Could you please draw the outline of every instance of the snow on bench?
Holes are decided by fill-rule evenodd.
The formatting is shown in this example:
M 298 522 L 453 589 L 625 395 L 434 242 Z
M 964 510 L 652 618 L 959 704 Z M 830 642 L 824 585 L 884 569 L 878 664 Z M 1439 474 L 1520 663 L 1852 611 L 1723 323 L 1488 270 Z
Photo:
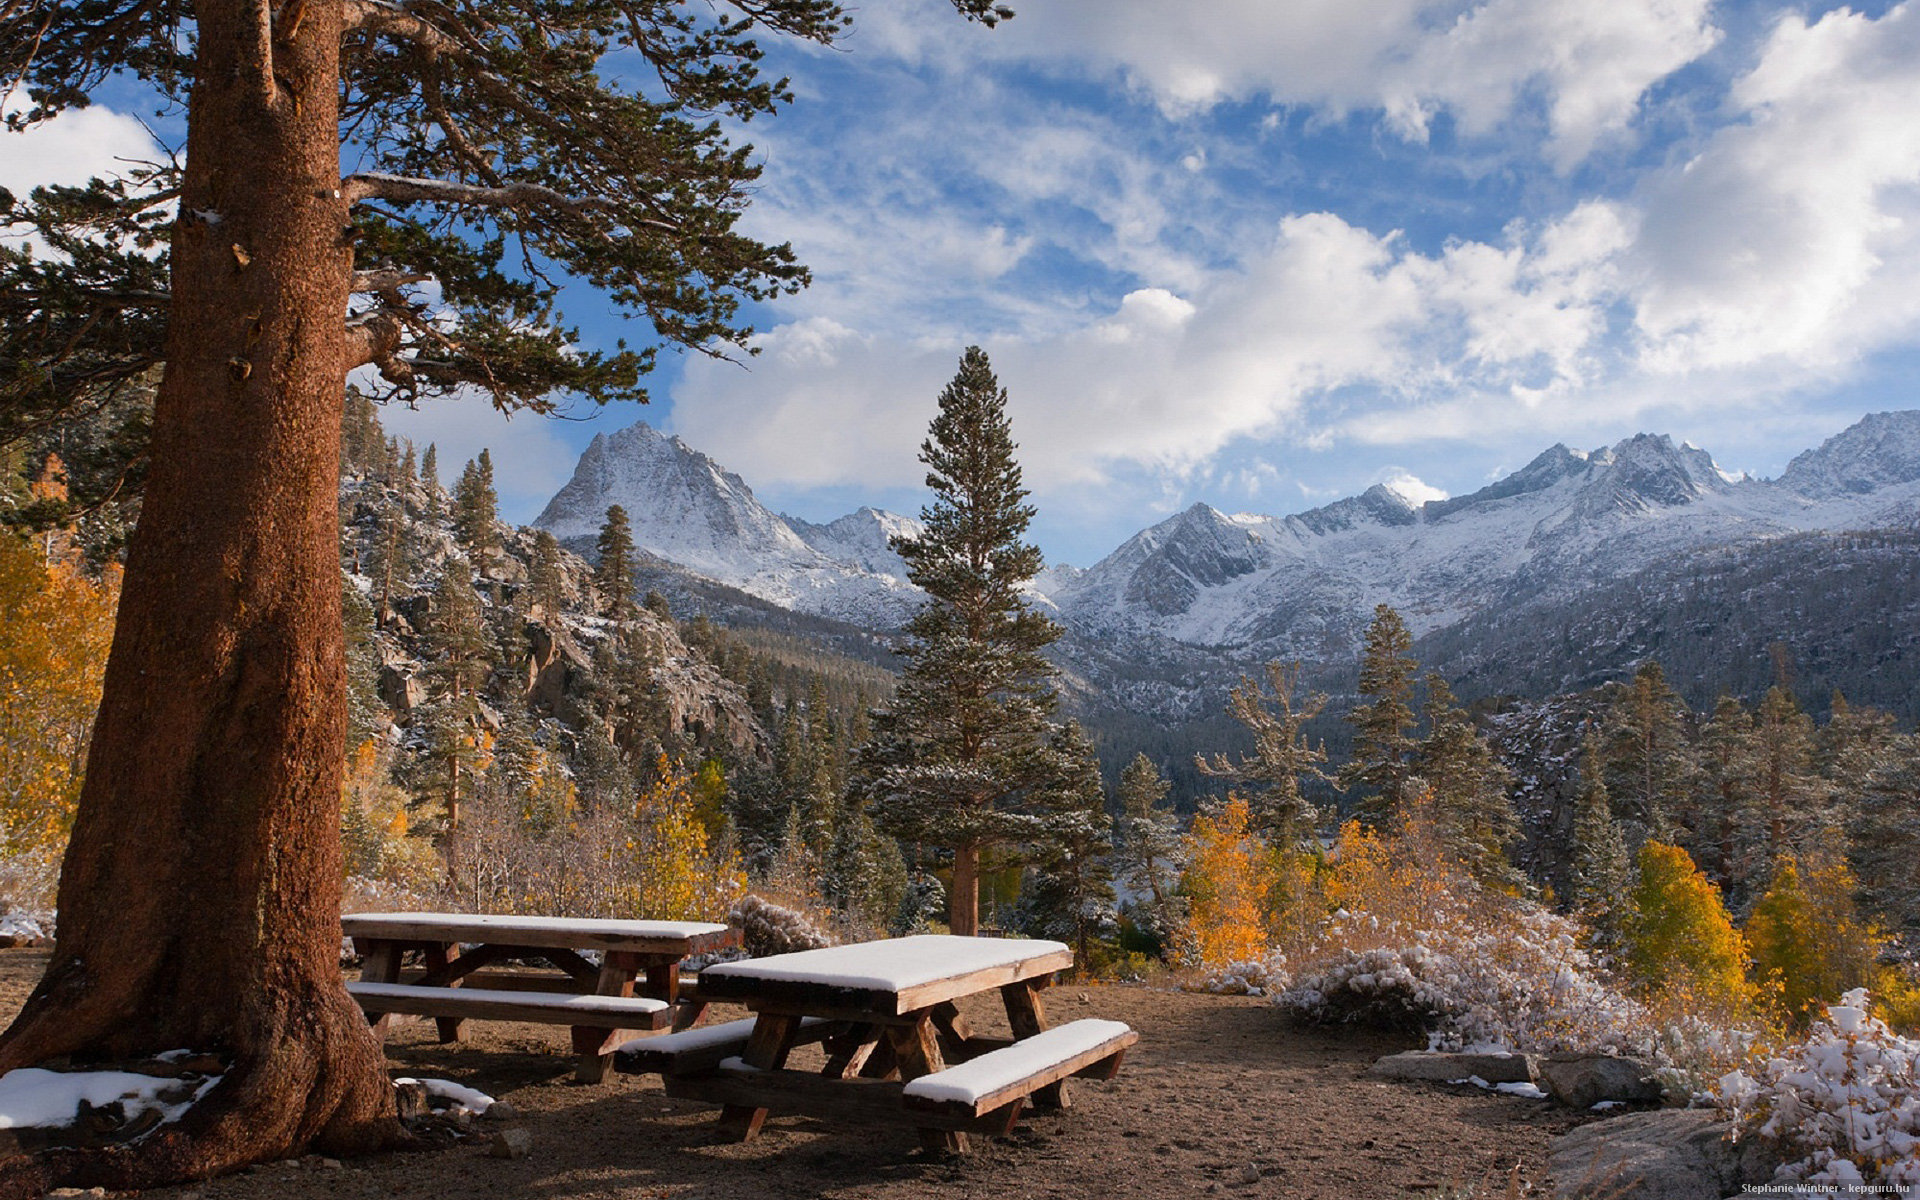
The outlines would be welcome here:
M 1099 1019 L 1082 1019 L 1045 1031 L 950 1068 L 912 1080 L 904 1088 L 902 1102 L 907 1108 L 923 1111 L 947 1111 L 960 1115 L 981 1116 L 1077 1073 L 1110 1078 L 1126 1048 L 1138 1041 L 1138 1034 L 1123 1022 Z
M 627 1042 L 614 1052 L 614 1067 L 620 1073 L 678 1075 L 717 1069 L 724 1059 L 737 1055 L 748 1045 L 755 1022 L 753 1017 L 715 1025 L 693 1028 Z M 841 1030 L 846 1023 L 822 1018 L 802 1018 L 795 1045 L 825 1040 Z
M 629 1029 L 659 1029 L 672 1022 L 672 1006 L 659 999 L 572 993 L 548 993 L 471 988 L 354 982 L 346 985 L 349 993 L 368 1014 L 395 1013 L 447 1018 L 464 1018 Z

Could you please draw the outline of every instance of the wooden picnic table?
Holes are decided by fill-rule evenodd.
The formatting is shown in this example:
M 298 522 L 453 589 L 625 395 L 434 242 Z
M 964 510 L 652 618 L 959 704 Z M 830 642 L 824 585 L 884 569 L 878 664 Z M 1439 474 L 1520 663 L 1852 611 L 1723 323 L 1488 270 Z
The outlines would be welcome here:
M 683 989 L 679 970 L 686 957 L 738 946 L 740 932 L 723 924 L 419 912 L 355 913 L 342 918 L 342 927 L 364 961 L 360 982 L 347 987 L 383 1034 L 393 1013 L 433 1016 L 442 1042 L 459 1041 L 464 1019 L 486 1019 L 569 1025 L 580 1081 L 598 1082 L 616 1048 L 637 1031 L 688 1027 L 700 1021 L 706 1004 Z M 597 951 L 598 964 L 585 956 Z
M 1072 951 L 1059 942 L 924 935 L 793 953 L 710 966 L 701 973 L 702 999 L 740 1003 L 755 1012 L 750 1028 L 729 1033 L 729 1026 L 677 1033 L 623 1047 L 616 1059 L 621 1071 L 660 1072 L 668 1095 L 720 1103 L 722 1130 L 742 1141 L 756 1136 L 770 1111 L 913 1125 L 926 1147 L 964 1152 L 968 1133 L 1010 1131 L 1025 1098 L 1056 1108 L 1067 1105 L 1066 1077 L 1077 1073 L 1109 1078 L 1136 1035 L 1118 1022 L 1080 1021 L 1050 1032 L 1041 995 L 1056 971 L 1072 966 Z M 1000 994 L 1013 1037 L 982 1036 L 971 1029 L 955 1001 L 994 989 Z M 824 1042 L 828 1062 L 819 1073 L 786 1069 L 791 1049 L 805 1042 Z

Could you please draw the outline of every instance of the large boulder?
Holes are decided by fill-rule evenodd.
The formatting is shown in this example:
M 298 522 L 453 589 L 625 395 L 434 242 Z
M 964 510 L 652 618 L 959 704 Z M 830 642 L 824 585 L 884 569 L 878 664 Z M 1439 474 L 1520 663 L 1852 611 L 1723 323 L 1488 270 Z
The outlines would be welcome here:
M 390 708 L 402 713 L 411 712 L 425 702 L 427 695 L 425 681 L 395 666 L 386 665 L 381 668 L 377 683 L 377 694 Z
M 1573 1056 L 1559 1055 L 1539 1059 L 1536 1063 L 1536 1075 L 1542 1086 L 1558 1101 L 1572 1108 L 1585 1109 L 1604 1101 L 1627 1103 L 1654 1103 L 1662 1100 L 1663 1090 L 1650 1065 L 1630 1058 L 1602 1055 Z
M 1555 1182 L 1555 1200 L 1720 1200 L 1771 1179 L 1776 1162 L 1753 1137 L 1732 1141 L 1733 1125 L 1710 1111 L 1673 1109 L 1639 1113 L 1586 1124 L 1553 1141 L 1549 1151 L 1549 1170 Z
M 1371 1074 L 1384 1077 L 1446 1082 L 1454 1082 L 1476 1077 L 1490 1084 L 1509 1082 L 1525 1083 L 1534 1081 L 1530 1056 L 1507 1053 L 1458 1053 L 1413 1051 L 1382 1057 L 1370 1069 Z

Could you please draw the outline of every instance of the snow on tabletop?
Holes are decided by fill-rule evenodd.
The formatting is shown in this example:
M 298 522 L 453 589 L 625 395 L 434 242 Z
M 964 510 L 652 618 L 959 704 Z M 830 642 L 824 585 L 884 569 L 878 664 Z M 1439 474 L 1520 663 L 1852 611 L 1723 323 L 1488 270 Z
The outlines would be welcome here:
M 428 993 L 440 993 L 482 1003 L 496 1003 L 559 1009 L 580 1008 L 592 1011 L 613 1002 L 623 1009 L 645 1013 L 659 1012 L 667 1007 L 666 1002 L 649 997 L 627 997 L 520 990 L 501 990 L 461 987 L 455 988 L 423 987 L 419 985 L 355 982 L 348 984 L 348 992 L 357 999 L 414 1000 Z
M 121 1101 L 129 1120 L 152 1108 L 160 1111 L 164 1122 L 176 1121 L 222 1077 L 213 1075 L 200 1082 L 190 1098 L 172 1103 L 159 1098 L 162 1092 L 179 1089 L 183 1080 L 119 1071 L 58 1072 L 39 1068 L 19 1068 L 0 1076 L 0 1128 L 57 1127 L 74 1123 L 82 1101 L 95 1108 Z
M 444 1079 L 421 1079 L 402 1077 L 392 1080 L 396 1086 L 417 1084 L 423 1086 L 430 1097 L 437 1097 L 448 1101 L 451 1108 L 465 1110 L 481 1116 L 496 1102 L 494 1098 L 480 1091 Z
M 471 930 L 477 933 L 492 931 L 528 931 L 573 934 L 684 938 L 723 932 L 729 927 L 719 923 L 585 918 L 558 918 L 518 915 L 443 913 L 431 912 L 365 912 L 348 914 L 342 919 L 347 924 L 379 922 L 415 923 Z
M 945 1070 L 908 1082 L 903 1094 L 931 1101 L 950 1101 L 966 1104 L 977 1103 L 981 1098 L 1050 1066 L 1131 1031 L 1124 1022 L 1087 1018 L 1046 1031 Z
M 1064 944 L 1056 941 L 964 937 L 948 935 L 918 935 L 790 953 L 711 966 L 701 973 L 701 979 L 728 978 L 801 982 L 829 987 L 896 992 L 935 981 L 995 967 L 1012 966 L 1037 957 L 1068 951 Z

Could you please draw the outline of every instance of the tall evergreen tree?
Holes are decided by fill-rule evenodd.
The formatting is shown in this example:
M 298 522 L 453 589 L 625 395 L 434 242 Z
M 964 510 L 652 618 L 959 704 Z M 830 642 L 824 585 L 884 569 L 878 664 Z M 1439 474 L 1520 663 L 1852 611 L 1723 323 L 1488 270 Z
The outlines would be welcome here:
M 427 520 L 437 522 L 446 516 L 446 497 L 438 470 L 437 447 L 434 443 L 428 443 L 420 462 L 420 480 L 425 496 L 425 504 L 423 515 Z
M 1786 854 L 1802 850 L 1813 851 L 1834 822 L 1825 807 L 1826 793 L 1813 771 L 1813 724 L 1786 686 L 1776 685 L 1767 692 L 1757 709 L 1753 726 L 1754 800 L 1760 824 L 1749 832 L 1769 865 Z
M 1700 747 L 1702 782 L 1692 826 L 1733 908 L 1742 909 L 1749 897 L 1752 882 L 1764 874 L 1765 863 L 1747 832 L 1755 825 L 1754 796 L 1755 765 L 1751 715 L 1737 698 L 1722 694 L 1701 732 Z
M 1897 931 L 1909 938 L 1920 938 L 1920 856 L 1920 734 L 1892 738 L 1878 756 L 1853 809 L 1850 832 L 1856 871 L 1868 911 L 1891 931 Z
M 1118 790 L 1119 805 L 1117 859 L 1121 881 L 1143 898 L 1134 905 L 1135 920 L 1152 935 L 1167 944 L 1182 922 L 1175 890 L 1181 870 L 1182 843 L 1176 814 L 1165 803 L 1170 784 L 1155 764 L 1143 753 L 1138 753 L 1121 774 Z
M 1056 733 L 1051 750 L 1063 774 L 1045 794 L 1049 833 L 1033 859 L 1030 878 L 1021 894 L 1022 927 L 1035 935 L 1063 940 L 1076 947 L 1076 965 L 1082 973 L 1092 968 L 1091 941 L 1115 926 L 1111 827 L 1097 758 L 1077 723 L 1069 722 Z
M 484 449 L 464 468 L 455 488 L 453 499 L 453 519 L 456 538 L 475 565 L 485 571 L 486 562 L 498 544 L 495 526 L 498 519 L 498 499 L 494 484 L 492 464 L 489 451 Z
M 1480 882 L 1499 887 L 1512 887 L 1520 880 L 1507 851 L 1519 835 L 1519 825 L 1508 797 L 1510 774 L 1458 704 L 1444 678 L 1436 673 L 1427 676 L 1426 718 L 1428 733 L 1414 750 L 1414 767 L 1431 791 L 1437 829 L 1448 851 Z
M 1254 753 L 1232 762 L 1222 753 L 1210 760 L 1196 755 L 1195 766 L 1203 775 L 1227 779 L 1247 801 L 1255 829 L 1274 846 L 1291 846 L 1313 836 L 1324 815 L 1302 792 L 1303 781 L 1331 781 L 1319 765 L 1327 761 L 1326 749 L 1309 744 L 1301 730 L 1323 710 L 1328 698 L 1320 693 L 1305 697 L 1295 708 L 1301 665 L 1270 661 L 1265 668 L 1267 691 L 1249 675 L 1229 692 L 1229 711 L 1254 739 Z
M 636 552 L 627 512 L 621 505 L 609 506 L 597 540 L 599 561 L 595 574 L 595 583 L 602 597 L 605 615 L 624 620 L 631 605 L 634 588 L 633 569 Z
M 1007 398 L 982 350 L 970 346 L 945 390 L 920 455 L 935 500 L 923 509 L 924 535 L 892 543 L 928 600 L 906 626 L 905 669 L 891 709 L 875 717 L 873 739 L 862 752 L 861 784 L 878 821 L 904 839 L 952 854 L 949 923 L 955 934 L 974 935 L 979 925 L 979 883 L 983 852 L 1034 840 L 1038 801 L 1057 776 L 1050 751 L 1054 672 L 1040 652 L 1060 635 L 1057 626 L 1029 605 L 1022 589 L 1043 565 L 1039 549 L 1022 540 L 1035 512 L 1027 502 L 1005 408 Z
M 1369 700 L 1354 707 L 1348 719 L 1354 730 L 1353 756 L 1338 777 L 1342 789 L 1359 791 L 1353 813 L 1367 826 L 1378 829 L 1389 826 L 1402 806 L 1402 793 L 1412 772 L 1411 760 L 1417 743 L 1410 733 L 1416 723 L 1411 703 L 1417 663 L 1410 656 L 1412 637 L 1395 609 L 1381 603 L 1366 633 L 1358 689 Z
M 1576 799 L 1569 880 L 1570 906 L 1586 921 L 1600 947 L 1610 950 L 1619 947 L 1626 917 L 1632 868 L 1626 844 L 1614 815 L 1607 787 L 1600 738 L 1592 729 L 1583 741 L 1579 792 Z
M 410 524 L 404 506 L 397 498 L 387 497 L 379 505 L 373 536 L 365 564 L 367 573 L 373 582 L 373 599 L 376 624 L 384 628 L 393 618 L 392 602 L 397 589 L 406 585 L 413 568 Z
M 1675 819 L 1685 815 L 1697 772 L 1687 734 L 1688 712 L 1683 702 L 1667 683 L 1659 662 L 1650 660 L 1638 668 L 1631 682 L 1616 691 L 1606 716 L 1605 733 L 1610 795 L 1647 836 L 1670 841 L 1676 839 Z
M 561 547 L 551 531 L 541 530 L 536 533 L 529 571 L 527 594 L 530 609 L 537 609 L 541 619 L 550 624 L 557 623 L 565 606 L 565 584 L 561 561 Z

